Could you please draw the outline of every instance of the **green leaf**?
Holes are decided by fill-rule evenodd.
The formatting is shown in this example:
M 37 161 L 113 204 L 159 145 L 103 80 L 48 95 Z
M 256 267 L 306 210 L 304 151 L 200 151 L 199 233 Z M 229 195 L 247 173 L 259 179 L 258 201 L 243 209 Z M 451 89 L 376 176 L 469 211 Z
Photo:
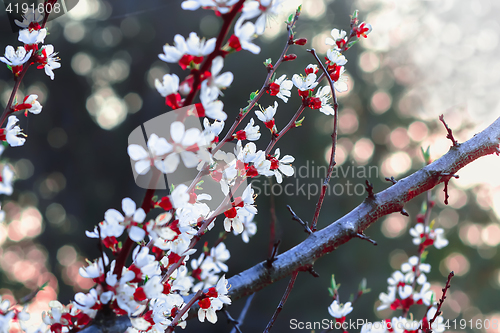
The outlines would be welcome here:
M 354 40 L 348 43 L 347 48 L 348 49 L 350 48 L 358 42 L 358 39 Z
M 292 23 L 294 18 L 294 14 L 290 14 L 286 22 L 287 24 L 291 24 Z
M 12 73 L 12 67 L 9 65 L 7 65 L 7 67 Z
M 157 202 L 158 200 L 158 195 L 154 195 L 151 199 L 152 201 Z
M 299 13 L 300 14 L 302 9 L 302 5 L 298 5 L 300 6 L 297 8 L 297 13 Z
M 357 10 L 355 10 L 352 16 L 353 19 L 356 19 L 358 17 L 359 11 Z
M 267 67 L 272 64 L 272 60 L 271 58 L 267 58 L 264 63 L 265 66 Z
M 259 91 L 260 90 L 256 90 L 256 91 L 251 93 L 250 96 L 250 101 L 253 101 L 257 95 Z
M 359 288 L 359 290 L 363 292 L 366 288 L 367 284 L 367 282 L 366 278 L 363 278 L 360 283 Z
M 295 122 L 295 127 L 299 127 L 302 126 L 302 122 L 304 121 L 305 117 L 301 117 L 303 118 Z
M 421 151 L 423 155 L 425 163 L 426 164 L 430 164 L 431 159 L 430 158 L 430 147 L 429 145 L 425 151 L 424 150 L 421 146 Z

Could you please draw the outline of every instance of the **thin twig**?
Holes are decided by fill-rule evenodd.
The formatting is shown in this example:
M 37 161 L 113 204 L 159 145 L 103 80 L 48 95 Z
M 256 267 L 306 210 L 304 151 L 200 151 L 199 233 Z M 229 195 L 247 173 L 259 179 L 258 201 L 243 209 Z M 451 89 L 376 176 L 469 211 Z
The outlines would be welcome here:
M 372 240 L 371 238 L 367 236 L 363 233 L 355 233 L 355 237 L 359 238 L 363 240 L 365 240 L 373 244 L 374 245 L 378 245 L 376 241 Z
M 275 198 L 272 190 L 271 190 L 270 203 L 270 211 L 271 215 L 270 228 L 270 237 L 269 242 L 268 255 L 271 256 L 272 254 L 273 248 L 276 241 L 276 229 L 277 219 L 275 207 Z M 270 188 L 272 189 L 272 178 L 268 178 L 270 179 Z
M 277 258 L 280 242 L 281 244 L 281 240 L 277 240 L 273 245 L 273 248 L 269 258 L 267 259 L 266 260 L 266 264 L 267 268 L 272 268 L 273 263 L 277 260 Z
M 440 115 L 439 118 L 439 119 L 443 124 L 445 127 L 447 131 L 447 135 L 446 138 L 450 139 L 452 141 L 453 145 L 453 147 L 456 147 L 460 145 L 454 137 L 451 129 L 445 121 L 444 119 L 444 115 Z
M 256 294 L 251 294 L 247 299 L 244 307 L 241 312 L 239 317 L 238 318 L 238 323 L 237 325 L 239 326 L 243 324 L 245 318 L 252 301 L 255 295 Z M 229 333 L 236 333 L 236 326 L 235 328 Z
M 315 58 L 318 64 L 321 68 L 327 79 L 331 89 L 333 104 L 334 113 L 333 126 L 333 130 L 331 135 L 332 145 L 329 164 L 327 174 L 323 183 L 320 196 L 317 203 L 311 226 L 312 230 L 316 232 L 316 227 L 321 209 L 326 193 L 327 186 L 328 186 L 333 169 L 336 164 L 335 157 L 336 154 L 338 118 L 338 107 L 339 105 L 337 100 L 334 82 L 328 72 L 324 65 L 317 55 L 315 49 L 310 49 L 312 50 L 308 50 Z
M 450 282 L 454 275 L 454 271 L 451 271 L 448 276 L 448 278 L 446 284 L 444 288 L 442 288 L 442 296 L 439 301 L 438 304 L 436 312 L 433 317 L 429 322 L 429 327 L 427 331 L 427 333 L 432 333 L 432 325 L 436 319 L 442 312 L 441 313 L 441 308 L 446 298 L 446 295 L 447 291 L 450 287 Z
M 392 175 L 390 178 L 386 177 L 385 178 L 386 181 L 392 182 L 392 184 L 396 184 L 397 182 L 397 181 Z
M 290 281 L 282 298 L 270 321 L 263 333 L 267 333 L 271 330 L 274 323 L 286 302 L 289 295 L 293 287 L 297 277 L 299 270 L 295 270 L 292 274 Z
M 368 194 L 368 198 L 371 199 L 375 198 L 374 197 L 373 186 L 368 180 L 365 181 L 366 185 L 366 188 L 365 188 Z
M 226 307 L 224 307 L 224 311 L 223 311 L 227 318 L 228 323 L 232 324 L 233 326 L 233 330 L 231 331 L 235 331 L 234 330 L 239 333 L 242 333 L 239 327 L 239 321 L 233 318 L 228 311 Z
M 193 305 L 199 299 L 203 292 L 202 290 L 199 290 L 194 296 L 176 315 L 172 321 L 169 326 L 165 331 L 165 333 L 172 333 L 177 325 L 179 321 L 182 317 Z
M 309 234 L 312 234 L 312 230 L 309 228 L 308 223 L 309 222 L 304 222 L 301 218 L 296 215 L 296 214 L 288 204 L 287 207 L 290 212 L 292 216 L 292 219 L 300 223 L 303 227 L 305 232 Z

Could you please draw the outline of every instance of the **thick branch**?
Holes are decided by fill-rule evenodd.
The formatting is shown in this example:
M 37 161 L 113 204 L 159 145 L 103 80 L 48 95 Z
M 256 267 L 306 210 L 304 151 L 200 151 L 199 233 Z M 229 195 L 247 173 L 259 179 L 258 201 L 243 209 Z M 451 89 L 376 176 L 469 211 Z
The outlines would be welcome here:
M 289 275 L 300 267 L 306 268 L 312 266 L 317 259 L 331 252 L 341 245 L 347 242 L 361 233 L 379 218 L 388 214 L 401 211 L 405 203 L 439 184 L 448 178 L 442 176 L 442 172 L 454 174 L 463 167 L 480 157 L 491 154 L 496 153 L 500 138 L 500 117 L 495 122 L 482 132 L 455 148 L 437 160 L 379 193 L 375 194 L 373 199 L 366 200 L 348 214 L 328 226 L 312 234 L 300 244 L 278 256 L 271 270 L 267 268 L 264 262 L 260 263 L 237 275 L 232 277 L 228 280 L 231 287 L 229 293 L 233 301 L 256 292 L 268 285 L 273 283 Z
M 459 170 L 480 157 L 499 152 L 498 147 L 500 139 L 500 117 L 486 129 L 469 140 L 456 147 L 437 160 L 407 177 L 399 181 L 384 191 L 374 194 L 373 198 L 364 200 L 361 204 L 349 213 L 326 227 L 312 234 L 300 244 L 278 256 L 270 269 L 264 261 L 230 278 L 227 283 L 232 286 L 229 291 L 229 295 L 233 301 L 252 294 L 277 281 L 288 276 L 297 270 L 308 270 L 315 262 L 319 258 L 331 252 L 341 245 L 356 237 L 360 234 L 379 218 L 394 212 L 400 212 L 406 202 L 427 191 L 449 178 L 449 176 L 443 176 L 443 173 L 454 174 Z M 95 324 L 81 331 L 82 333 L 96 332 Z M 115 321 L 123 325 L 129 322 L 127 317 L 120 317 Z M 113 328 L 108 326 L 109 332 L 119 332 Z

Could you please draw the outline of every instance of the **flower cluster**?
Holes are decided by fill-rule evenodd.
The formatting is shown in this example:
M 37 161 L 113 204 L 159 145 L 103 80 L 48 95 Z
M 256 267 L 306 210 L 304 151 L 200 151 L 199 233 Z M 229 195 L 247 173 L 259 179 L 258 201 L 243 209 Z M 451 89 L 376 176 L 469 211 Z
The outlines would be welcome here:
M 22 80 L 25 73 L 31 65 L 36 64 L 38 69 L 44 69 L 46 74 L 53 80 L 54 76 L 53 70 L 61 66 L 52 45 L 42 45 L 47 35 L 47 29 L 38 24 L 43 20 L 43 16 L 38 11 L 31 8 L 23 16 L 23 22 L 16 20 L 16 24 L 22 28 L 19 32 L 18 40 L 23 43 L 23 46 L 14 47 L 10 45 L 6 46 L 4 56 L 0 57 L 0 61 L 6 64 L 13 74 L 16 80 Z M 9 103 L 0 120 L 0 126 L 4 121 L 8 115 L 7 124 L 5 128 L 0 129 L 0 140 L 6 142 L 13 147 L 22 146 L 26 140 L 26 136 L 18 125 L 19 119 L 15 116 L 10 114 L 20 111 L 24 111 L 26 117 L 28 113 L 38 114 L 43 110 L 36 94 L 25 96 L 21 103 L 13 103 L 17 89 L 15 89 L 12 93 Z
M 427 255 L 425 248 L 432 245 L 439 249 L 447 245 L 448 241 L 443 238 L 443 229 L 435 229 L 433 234 L 432 221 L 430 226 L 426 226 L 430 215 L 430 208 L 434 205 L 431 200 L 422 207 L 424 213 L 417 215 L 417 225 L 409 231 L 414 238 L 413 243 L 419 246 L 417 256 L 412 256 L 397 270 L 387 279 L 388 291 L 380 293 L 379 298 L 380 304 L 377 308 L 378 311 L 388 309 L 393 311 L 401 310 L 403 315 L 385 319 L 383 322 L 367 323 L 362 326 L 361 333 L 382 333 L 391 332 L 410 333 L 427 332 L 431 327 L 433 332 L 441 333 L 445 331 L 444 319 L 440 314 L 434 318 L 437 310 L 436 306 L 437 302 L 436 296 L 432 290 L 426 274 L 430 273 L 431 265 L 423 261 Z M 334 301 L 328 309 L 329 313 L 335 318 L 337 322 L 344 323 L 346 315 L 352 311 L 351 301 L 342 306 L 337 299 L 337 286 L 332 278 L 332 286 Z M 411 307 L 417 305 L 423 305 L 427 307 L 425 314 L 421 320 L 413 320 L 413 316 L 408 316 Z M 358 297 L 367 291 L 363 285 L 358 293 Z

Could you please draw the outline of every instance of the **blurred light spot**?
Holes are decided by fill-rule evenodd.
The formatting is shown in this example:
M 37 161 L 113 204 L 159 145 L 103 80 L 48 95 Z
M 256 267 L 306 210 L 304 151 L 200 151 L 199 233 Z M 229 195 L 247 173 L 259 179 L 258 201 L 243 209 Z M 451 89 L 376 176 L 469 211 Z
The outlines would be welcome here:
M 113 83 L 120 82 L 126 79 L 129 75 L 130 69 L 130 65 L 126 60 L 122 59 L 116 59 L 116 58 L 109 63 L 109 64 L 97 67 L 92 72 L 92 76 L 95 82 L 95 86 L 104 86 L 108 84 Z
M 452 253 L 443 260 L 445 266 L 445 270 L 441 273 L 447 272 L 443 275 L 447 276 L 450 271 L 454 271 L 455 275 L 462 276 L 468 273 L 470 266 L 469 262 L 466 257 L 459 253 Z
M 127 107 L 124 101 L 117 97 L 112 89 L 107 87 L 100 89 L 91 95 L 87 100 L 86 106 L 88 111 L 101 128 L 108 130 L 112 129 L 120 124 L 125 120 L 127 112 Z
M 48 144 L 49 142 L 50 146 L 57 149 L 63 147 L 67 142 L 68 138 L 66 132 L 63 128 L 61 128 L 55 127 L 57 128 L 52 128 L 49 132 L 47 136 Z
M 459 235 L 460 238 L 463 243 L 469 246 L 473 246 L 476 247 L 481 245 L 482 244 L 481 235 L 482 229 L 480 225 L 472 223 L 464 223 L 464 224 L 460 226 Z
M 342 134 L 351 134 L 357 131 L 358 127 L 358 121 L 357 116 L 354 110 L 350 109 L 343 109 L 339 114 L 338 124 L 339 128 L 339 132 Z
M 410 141 L 407 131 L 407 130 L 401 127 L 398 127 L 391 132 L 390 137 L 390 141 L 392 145 L 393 146 L 398 149 L 402 149 L 407 147 L 409 145 Z
M 427 137 L 428 133 L 428 128 L 426 124 L 420 121 L 414 121 L 408 128 L 408 134 L 411 139 L 416 142 L 419 142 L 423 140 Z
M 127 17 L 128 18 L 123 19 L 120 25 L 122 32 L 125 37 L 131 38 L 137 35 L 140 31 L 141 27 L 139 22 L 135 17 L 131 16 Z
M 74 20 L 84 20 L 91 17 L 95 17 L 99 16 L 99 12 L 104 10 L 107 8 L 101 4 L 99 0 L 79 0 L 76 6 L 70 11 L 66 14 L 70 18 Z
M 1 223 L 0 226 L 0 246 L 3 246 L 4 243 L 7 238 L 7 235 L 8 231 L 6 225 L 3 223 Z
M 32 238 L 37 236 L 41 233 L 42 229 L 42 217 L 39 211 L 34 207 L 27 207 L 21 212 L 20 216 L 13 219 L 8 228 L 8 235 L 11 240 L 16 242 L 21 240 L 25 238 Z
M 377 114 L 381 114 L 385 112 L 390 108 L 392 103 L 392 99 L 391 96 L 384 91 L 380 91 L 378 92 L 377 92 L 372 96 L 371 103 L 372 110 Z
M 477 248 L 478 253 L 481 258 L 486 259 L 488 260 L 493 258 L 496 254 L 497 252 L 497 248 L 495 247 L 491 247 L 484 245 L 486 246 L 484 246 Z
M 45 102 L 47 98 L 48 94 L 48 89 L 46 85 L 44 83 L 40 82 L 35 82 L 35 83 L 28 87 L 27 91 L 29 91 L 29 94 L 35 94 L 38 96 L 37 100 L 43 105 Z
M 60 248 L 57 252 L 57 259 L 62 266 L 67 266 L 71 265 L 75 263 L 77 259 L 77 253 L 74 247 L 69 245 L 65 245 Z
M 476 39 L 477 43 L 477 48 L 482 51 L 490 51 L 495 50 L 498 44 L 498 32 L 492 29 L 483 29 L 478 32 Z
M 38 189 L 41 196 L 45 199 L 50 199 L 52 198 L 66 187 L 66 179 L 62 173 L 58 172 L 54 172 L 48 176 L 39 183 Z
M 438 220 L 439 226 L 441 226 L 446 229 L 450 229 L 457 225 L 459 220 L 459 216 L 456 210 L 448 208 L 444 208 L 439 214 Z
M 373 127 L 372 132 L 372 138 L 375 143 L 381 145 L 386 144 L 390 131 L 390 129 L 387 125 L 383 124 L 378 124 Z
M 122 33 L 120 29 L 114 26 L 108 26 L 99 31 L 93 33 L 93 38 L 95 46 L 102 46 L 111 47 L 115 46 L 121 42 L 122 38 Z
M 19 159 L 14 165 L 15 169 L 15 173 L 18 179 L 24 180 L 29 178 L 33 175 L 34 171 L 34 166 L 30 160 L 26 159 Z
M 408 256 L 405 251 L 398 249 L 392 251 L 389 255 L 389 259 L 391 267 L 395 270 L 399 270 L 400 269 L 402 264 L 408 261 Z
M 411 167 L 411 159 L 409 155 L 405 152 L 396 152 L 383 161 L 382 166 L 382 171 L 383 175 L 388 176 L 392 176 L 396 177 L 407 172 Z
M 324 16 L 326 12 L 326 8 L 324 0 L 315 0 L 313 1 L 304 1 L 303 5 L 302 6 L 302 12 L 305 16 L 310 18 L 313 19 L 318 19 Z M 328 18 L 331 19 L 333 18 Z
M 143 104 L 142 98 L 136 93 L 128 93 L 128 94 L 124 96 L 124 100 L 127 105 L 128 112 L 131 113 L 135 113 L 141 109 Z
M 64 27 L 64 36 L 69 42 L 73 43 L 77 43 L 81 41 L 84 37 L 86 32 L 85 30 L 85 26 L 81 23 L 78 21 L 71 21 L 67 23 L 66 23 Z
M 331 30 L 326 30 L 322 32 L 315 35 L 312 39 L 312 47 L 320 54 L 326 54 L 327 50 L 332 46 L 330 46 L 326 44 L 325 43 L 326 38 L 332 38 L 331 35 Z
M 400 236 L 404 234 L 408 225 L 409 220 L 401 215 L 390 215 L 383 221 L 381 229 L 384 235 L 389 238 L 395 238 Z
M 359 65 L 364 72 L 372 73 L 373 72 L 379 68 L 380 62 L 379 57 L 374 52 L 366 51 L 360 55 L 359 60 Z
M 367 163 L 371 158 L 374 152 L 374 145 L 372 141 L 370 139 L 366 138 L 362 138 L 355 143 L 353 151 L 353 157 L 358 164 L 363 165 Z
M 393 74 L 397 82 L 403 85 L 410 85 L 416 81 L 415 73 L 413 69 L 411 67 L 407 66 L 398 66 L 393 70 Z
M 500 226 L 497 224 L 489 224 L 489 225 L 483 228 L 481 236 L 482 239 L 485 244 L 492 247 L 496 247 L 500 242 Z
M 74 72 L 79 75 L 85 75 L 89 74 L 94 66 L 95 63 L 93 58 L 87 54 L 83 52 L 79 52 L 73 56 L 71 60 L 71 66 Z
M 66 217 L 66 212 L 62 205 L 61 205 L 57 203 L 51 203 L 47 208 L 45 213 L 45 217 L 46 217 L 50 224 L 57 226 L 62 224 L 64 221 Z
M 442 42 L 449 45 L 458 43 L 460 40 L 462 36 L 461 30 L 457 24 L 450 22 L 444 26 L 444 27 L 439 35 L 441 39 Z
M 205 15 L 200 21 L 200 29 L 202 33 L 207 39 L 211 37 L 215 37 L 219 31 L 220 29 L 221 22 L 220 18 L 213 15 Z

